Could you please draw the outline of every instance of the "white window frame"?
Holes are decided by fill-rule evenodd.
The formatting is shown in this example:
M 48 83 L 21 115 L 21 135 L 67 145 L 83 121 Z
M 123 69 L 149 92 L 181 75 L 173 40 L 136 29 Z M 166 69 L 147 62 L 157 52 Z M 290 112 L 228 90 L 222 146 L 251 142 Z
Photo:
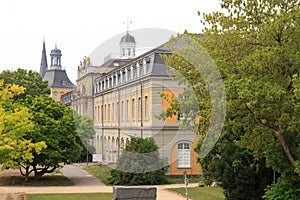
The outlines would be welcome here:
M 190 143 L 186 142 L 179 142 L 181 143 L 177 143 L 176 148 L 176 152 L 177 168 L 181 169 L 184 168 L 184 169 L 188 168 L 192 168 L 192 160 L 191 155 L 192 157 L 191 151 L 191 147 Z

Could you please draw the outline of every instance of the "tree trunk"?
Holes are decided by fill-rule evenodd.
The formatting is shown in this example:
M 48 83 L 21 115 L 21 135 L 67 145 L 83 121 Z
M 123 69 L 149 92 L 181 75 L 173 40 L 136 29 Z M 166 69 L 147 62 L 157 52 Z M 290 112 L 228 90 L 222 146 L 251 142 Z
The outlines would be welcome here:
M 29 171 L 30 166 L 29 168 L 29 166 L 25 167 L 26 166 L 21 166 L 19 170 L 20 170 L 21 175 L 24 176 L 25 180 L 24 178 L 24 182 L 27 182 L 28 180 L 29 174 L 30 176 L 31 171 Z M 22 170 L 23 167 L 25 170 L 25 174 Z
M 295 167 L 295 161 L 291 153 L 288 145 L 287 144 L 283 134 L 281 130 L 280 130 L 276 133 L 278 134 L 278 138 L 283 149 L 285 153 L 289 160 L 290 164 L 294 167 Z
M 34 168 L 34 173 L 35 179 L 40 179 L 43 175 L 47 173 L 51 173 L 55 171 L 56 167 L 53 167 L 50 171 L 49 169 L 48 171 L 49 167 L 39 168 L 39 169 L 35 167 Z
M 26 175 L 24 181 L 25 182 L 29 181 L 28 180 L 28 175 Z

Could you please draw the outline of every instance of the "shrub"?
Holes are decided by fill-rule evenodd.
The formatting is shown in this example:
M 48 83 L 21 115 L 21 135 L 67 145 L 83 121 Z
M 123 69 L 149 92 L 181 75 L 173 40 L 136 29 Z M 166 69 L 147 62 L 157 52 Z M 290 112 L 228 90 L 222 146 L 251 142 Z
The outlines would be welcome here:
M 158 148 L 153 138 L 137 138 L 133 137 L 127 144 L 120 157 L 116 168 L 111 170 L 111 177 L 109 180 L 110 183 L 116 185 L 147 185 L 162 184 L 167 183 L 166 175 L 165 174 L 167 169 L 164 164 L 165 162 L 159 157 Z

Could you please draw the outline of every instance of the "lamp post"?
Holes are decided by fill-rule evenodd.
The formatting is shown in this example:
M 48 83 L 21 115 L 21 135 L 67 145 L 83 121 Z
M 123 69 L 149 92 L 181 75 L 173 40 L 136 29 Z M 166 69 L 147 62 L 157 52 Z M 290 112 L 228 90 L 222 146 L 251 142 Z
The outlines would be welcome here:
M 184 180 L 186 187 L 186 200 L 188 200 L 188 180 L 186 171 L 184 171 Z

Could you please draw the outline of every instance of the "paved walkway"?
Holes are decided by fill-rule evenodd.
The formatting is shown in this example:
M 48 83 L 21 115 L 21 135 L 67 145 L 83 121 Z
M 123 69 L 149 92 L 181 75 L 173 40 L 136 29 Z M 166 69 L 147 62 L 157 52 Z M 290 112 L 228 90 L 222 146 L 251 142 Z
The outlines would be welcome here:
M 103 183 L 88 173 L 84 170 L 78 165 L 69 165 L 62 168 L 62 173 L 74 182 L 76 186 L 54 186 L 40 187 L 10 186 L 0 187 L 0 194 L 5 195 L 3 194 L 22 193 L 31 194 L 54 193 L 112 193 L 113 191 L 112 186 L 104 186 Z M 158 200 L 185 200 L 186 198 L 175 193 L 167 190 L 165 188 L 186 187 L 182 184 L 174 184 L 172 185 L 162 185 L 156 186 L 157 190 Z M 189 187 L 193 187 L 197 186 L 197 184 L 189 184 Z
M 77 186 L 104 186 L 104 184 L 97 178 L 90 174 L 86 171 L 81 169 L 81 166 L 77 164 L 73 164 L 75 165 L 66 165 L 60 170 L 63 174 L 65 176 L 69 179 Z

